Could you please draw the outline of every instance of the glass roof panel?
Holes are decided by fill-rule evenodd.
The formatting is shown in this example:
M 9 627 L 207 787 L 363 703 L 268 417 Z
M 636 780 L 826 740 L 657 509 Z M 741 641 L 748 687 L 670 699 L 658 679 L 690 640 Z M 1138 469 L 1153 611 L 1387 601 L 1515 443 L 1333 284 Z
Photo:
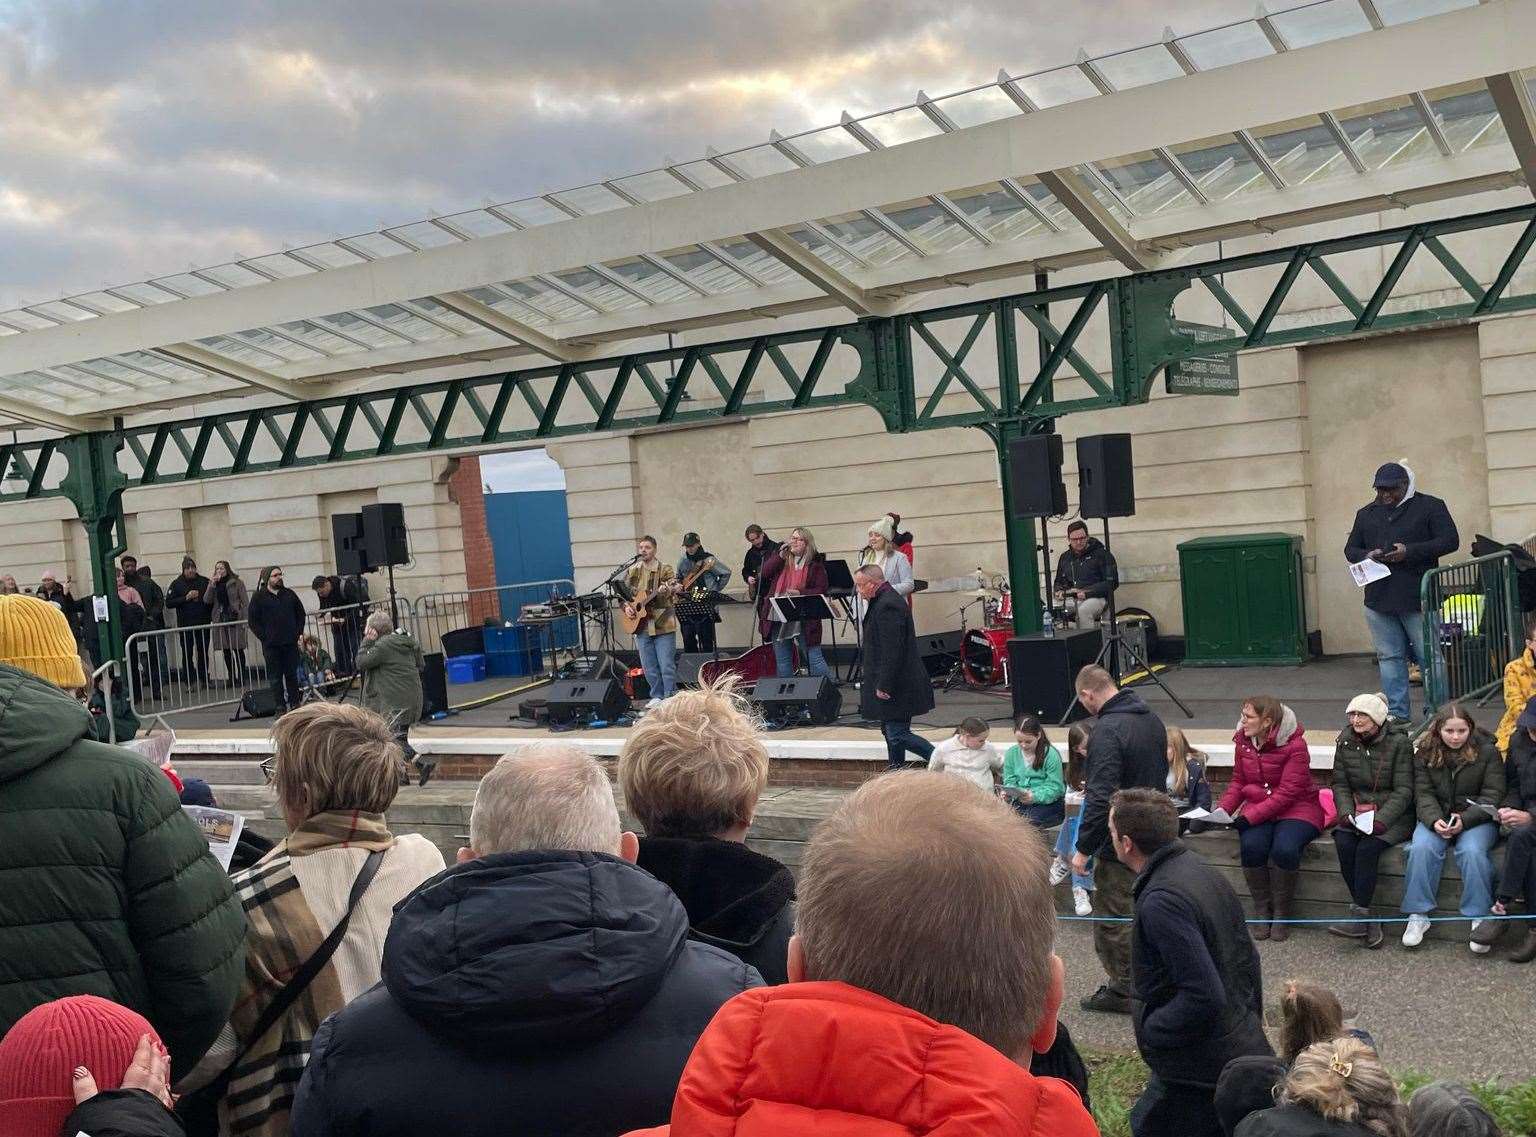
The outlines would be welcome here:
M 207 374 L 200 369 L 195 368 L 168 357 L 135 351 L 124 353 L 118 356 L 125 364 L 143 369 L 176 382 L 192 381 Z
M 275 276 L 283 278 L 309 275 L 317 270 L 281 253 L 276 253 L 246 259 L 245 263 L 250 264 Z
M 770 145 L 766 145 L 729 153 L 722 156 L 730 166 L 750 178 L 766 176 L 787 171 L 797 168 L 796 164 L 788 157 Z
M 308 259 L 316 262 L 327 268 L 346 267 L 365 262 L 365 258 L 331 242 L 326 242 L 315 245 L 307 246 L 293 250 Z
M 975 223 L 995 239 L 1001 241 L 1014 240 L 1046 230 L 1044 223 L 1026 208 L 1021 200 L 998 183 L 992 183 L 986 186 L 950 193 L 950 200 Z
M 228 336 L 213 336 L 200 339 L 195 342 L 219 355 L 223 355 L 233 360 L 259 367 L 268 367 L 275 363 L 279 364 L 285 362 L 283 357 Z
M 386 325 L 391 329 L 417 342 L 428 342 L 448 338 L 450 333 L 430 322 L 393 304 L 386 304 L 362 310 L 365 314 Z
M 1462 8 L 1475 6 L 1482 0 L 1375 0 L 1377 9 L 1384 23 L 1389 25 L 1406 22 Z
M 84 361 L 80 366 L 88 368 L 92 371 L 103 374 L 139 389 L 156 389 L 174 386 L 171 379 L 157 374 L 153 375 L 129 367 L 115 358 L 98 358 Z
M 557 322 L 584 318 L 593 314 L 589 308 L 533 280 L 501 281 L 499 286 L 521 302 L 543 313 L 551 320 Z
M 1342 157 L 1342 152 L 1322 122 L 1314 117 L 1270 125 L 1253 131 L 1255 138 L 1282 178 L 1290 185 L 1299 184 L 1321 171 L 1326 164 Z
M 717 246 L 729 257 L 758 278 L 769 284 L 781 283 L 796 277 L 794 271 L 775 258 L 769 256 L 748 240 L 733 238 L 719 242 Z
M 841 248 L 831 245 L 819 234 L 813 230 L 805 227 L 794 227 L 783 230 L 787 235 L 810 252 L 842 272 L 857 271 L 862 267 L 843 252 Z
M 115 287 L 113 291 L 119 292 L 131 299 L 147 305 L 166 303 L 180 298 L 147 282 L 142 282 Z
M 1187 194 L 1187 190 L 1177 180 L 1166 162 L 1149 151 L 1093 164 L 1115 188 L 1131 209 L 1138 213 L 1151 213 L 1167 205 L 1172 198 Z
M 615 263 L 609 263 L 604 266 L 650 298 L 653 303 L 670 303 L 690 298 L 696 294 L 685 285 L 674 279 L 655 265 L 639 258 L 633 258 Z
M 447 216 L 441 219 L 446 223 L 474 237 L 492 236 L 513 231 L 513 227 L 506 222 L 483 209 L 475 209 Z
M 185 273 L 157 277 L 151 282 L 162 286 L 166 289 L 189 297 L 215 294 L 225 290 L 205 280 Z
M 1290 48 L 1295 49 L 1372 30 L 1370 24 L 1357 0 L 1324 0 L 1324 2 L 1273 14 L 1270 20 Z
M 998 87 L 994 85 L 975 90 L 933 100 L 933 105 L 959 127 L 964 128 L 1014 116 L 1021 113 L 1017 105 Z
M 594 214 L 622 208 L 629 203 L 599 183 L 561 191 L 549 195 L 585 214 Z
M 1100 179 L 1094 176 L 1094 172 L 1089 166 L 1079 165 L 1072 168 L 1084 181 L 1099 204 L 1124 223 L 1130 220 L 1126 207 L 1113 193 L 1107 191 Z
M 1274 49 L 1256 22 L 1251 20 L 1178 38 L 1178 43 L 1198 69 L 1203 71 L 1244 62 L 1274 54 Z
M 1244 146 L 1232 135 L 1201 140 L 1170 148 L 1211 201 L 1222 200 L 1251 189 L 1267 188 L 1271 185 Z
M 676 164 L 676 168 L 690 181 L 707 189 L 733 184 L 734 180 L 730 176 L 707 161 L 700 160 Z
M 410 251 L 408 247 L 380 233 L 370 233 L 346 238 L 347 244 L 375 258 L 383 258 L 402 254 Z
M 118 379 L 80 370 L 70 365 L 58 365 L 49 369 L 49 374 L 66 379 L 70 382 L 89 391 L 100 393 L 136 392 L 141 389 L 138 385 L 122 381 Z
M 551 322 L 550 316 L 546 313 L 514 298 L 499 288 L 483 287 L 466 290 L 466 295 L 510 317 L 532 325 L 544 325 Z
M 540 198 L 529 198 L 498 206 L 499 210 L 507 214 L 526 226 L 536 226 L 569 220 L 569 215 L 550 203 Z
M 412 301 L 413 306 L 431 315 L 435 320 L 448 325 L 461 335 L 472 335 L 483 334 L 484 328 L 456 312 L 446 307 L 430 296 L 416 299 Z
M 113 312 L 133 310 L 137 306 L 117 296 L 110 295 L 105 292 L 90 292 L 81 294 L 77 297 L 82 303 Z
M 58 322 L 71 323 L 94 318 L 95 314 L 86 309 L 61 301 L 46 301 L 30 306 L 31 310 L 38 315 Z
M 276 336 L 264 329 L 254 329 L 235 334 L 232 338 L 251 345 L 262 351 L 290 362 L 306 362 L 335 353 L 321 352 Z
M 315 351 L 332 355 L 344 354 L 362 349 L 359 345 L 336 334 L 331 330 L 317 323 L 306 321 L 297 321 L 280 325 L 276 328 L 288 336 L 301 341 Z M 364 340 L 365 345 L 371 341 Z
M 1080 69 L 1074 66 L 1069 66 L 1018 78 L 1016 84 L 1038 108 L 1046 108 L 1096 96 L 1098 91 Z
M 230 263 L 199 271 L 204 275 L 210 277 L 231 288 L 237 288 L 265 282 L 266 278 L 236 263 Z
M 431 248 L 462 243 L 461 239 L 444 228 L 422 221 L 392 228 L 388 232 L 399 237 L 412 244 L 421 248 Z
M 941 133 L 941 128 L 926 115 L 914 107 L 890 111 L 860 120 L 859 124 L 886 146 L 894 146 Z
M 926 249 L 935 253 L 941 253 L 968 246 L 976 246 L 980 244 L 974 236 L 929 198 L 885 207 L 882 212 Z
M 1099 58 L 1093 61 L 1094 66 L 1113 88 L 1122 90 L 1182 76 L 1184 72 L 1175 59 L 1162 45 L 1158 44 Z
M 1453 150 L 1459 152 L 1477 143 L 1486 133 L 1491 122 L 1497 118 L 1497 113 L 1486 85 L 1480 81 L 1424 92 L 1432 109 L 1439 119 Z
M 1344 108 L 1335 113 L 1341 125 L 1368 168 L 1374 169 L 1400 157 L 1405 146 L 1418 141 L 1429 141 L 1422 117 L 1407 98 L 1397 98 Z
M 839 126 L 824 129 L 786 139 L 787 143 L 817 164 L 868 152 L 867 148 L 848 131 Z
M 625 310 L 646 306 L 644 302 L 590 269 L 582 268 L 550 274 L 553 278 L 588 299 L 600 309 Z
M 320 327 L 334 330 L 367 344 L 376 349 L 393 348 L 413 341 L 398 333 L 388 331 L 360 318 L 353 312 L 341 312 L 322 317 L 316 317 L 312 322 Z
M 48 319 L 23 310 L 18 309 L 4 313 L 4 319 L 9 323 L 26 329 L 39 330 L 58 326 L 61 321 L 54 319 Z
M 909 250 L 872 219 L 859 212 L 851 212 L 831 218 L 819 219 L 821 225 L 867 264 L 877 266 L 895 262 L 911 255 Z
M 694 191 L 676 177 L 664 170 L 655 170 L 620 178 L 612 179 L 615 185 L 643 201 L 659 201 Z
M 663 253 L 661 258 L 709 294 L 722 294 L 740 290 L 750 285 L 741 276 L 723 265 L 709 252 L 698 246 L 692 246 Z

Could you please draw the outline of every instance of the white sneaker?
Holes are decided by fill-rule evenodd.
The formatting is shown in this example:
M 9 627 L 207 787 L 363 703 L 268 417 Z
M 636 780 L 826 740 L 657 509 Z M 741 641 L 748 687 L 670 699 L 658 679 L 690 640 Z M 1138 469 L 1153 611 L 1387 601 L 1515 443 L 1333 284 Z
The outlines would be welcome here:
M 1430 920 L 1422 914 L 1410 914 L 1401 942 L 1404 947 L 1413 948 L 1420 945 L 1431 925 Z
M 1490 953 L 1492 945 L 1484 943 L 1479 943 L 1475 938 L 1469 942 L 1469 948 L 1472 953 L 1481 955 Z M 1486 921 L 1480 920 L 1474 920 L 1471 925 L 1471 933 L 1475 936 L 1479 928 Z
M 1066 880 L 1071 873 L 1070 866 L 1062 857 L 1056 856 L 1050 867 L 1048 878 L 1050 884 L 1053 888 Z
M 1076 914 L 1080 917 L 1086 917 L 1092 915 L 1093 909 L 1090 896 L 1087 890 L 1081 887 L 1072 888 Z

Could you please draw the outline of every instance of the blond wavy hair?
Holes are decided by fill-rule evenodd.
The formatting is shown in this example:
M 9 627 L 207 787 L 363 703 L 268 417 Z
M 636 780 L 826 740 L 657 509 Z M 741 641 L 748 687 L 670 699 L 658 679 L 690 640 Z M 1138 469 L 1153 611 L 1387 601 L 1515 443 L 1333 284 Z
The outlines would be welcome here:
M 384 812 L 397 796 L 403 752 L 388 722 L 380 714 L 356 705 L 320 701 L 308 703 L 283 715 L 271 729 L 274 751 L 272 783 L 286 814 L 306 818 L 325 811 Z
M 749 824 L 768 778 L 769 757 L 761 736 L 761 724 L 737 686 L 736 676 L 727 676 L 712 685 L 675 694 L 646 715 L 625 741 L 618 763 L 618 779 L 627 807 L 651 836 L 718 835 L 740 824 Z
M 1393 1080 L 1373 1048 L 1354 1036 L 1346 1035 L 1308 1046 L 1297 1056 L 1276 1098 L 1280 1103 L 1301 1106 L 1328 1120 L 1359 1125 L 1382 1137 L 1407 1137 L 1406 1111 Z

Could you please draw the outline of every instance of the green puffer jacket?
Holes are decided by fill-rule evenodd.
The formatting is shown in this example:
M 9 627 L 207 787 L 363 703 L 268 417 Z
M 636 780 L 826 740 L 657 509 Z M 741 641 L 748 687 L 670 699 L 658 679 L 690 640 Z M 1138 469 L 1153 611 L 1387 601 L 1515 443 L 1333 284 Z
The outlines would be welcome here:
M 1341 826 L 1348 823 L 1344 820 L 1373 802 L 1376 811 L 1375 836 L 1393 844 L 1407 840 L 1414 828 L 1414 796 L 1415 774 L 1412 744 L 1402 725 L 1388 722 L 1369 742 L 1363 740 L 1350 728 L 1346 728 L 1337 738 L 1332 778 L 1333 795 Z
M 170 1051 L 176 1078 L 186 1074 L 213 1042 L 227 1020 L 243 975 L 245 919 L 227 876 L 207 850 L 206 840 L 182 809 L 170 781 L 156 767 L 129 750 L 92 741 L 92 716 L 65 692 L 28 673 L 0 663 L 0 1035 L 33 1007 L 60 997 L 91 993 L 133 1008 L 151 1020 Z
M 1445 820 L 1453 813 L 1461 813 L 1464 830 L 1492 821 L 1491 810 L 1496 809 L 1503 798 L 1506 790 L 1504 763 L 1492 735 L 1478 730 L 1466 744 L 1477 747 L 1477 756 L 1471 762 L 1455 767 L 1428 768 L 1421 753 L 1415 756 L 1415 801 L 1418 820 L 1432 830 L 1435 820 Z M 1469 806 L 1469 800 L 1478 804 Z
M 395 722 L 402 731 L 418 722 L 422 717 L 423 693 L 420 672 L 423 661 L 421 650 L 411 635 L 396 631 L 372 640 L 365 639 L 356 650 L 356 665 L 362 676 L 362 705 Z

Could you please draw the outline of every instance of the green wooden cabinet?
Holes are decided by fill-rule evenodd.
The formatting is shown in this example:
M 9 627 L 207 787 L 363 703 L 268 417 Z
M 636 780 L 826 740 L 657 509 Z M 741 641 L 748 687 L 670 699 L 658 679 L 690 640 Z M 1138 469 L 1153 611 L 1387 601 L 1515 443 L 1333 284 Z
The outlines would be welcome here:
M 1300 664 L 1308 658 L 1302 571 L 1302 537 L 1290 534 L 1263 533 L 1204 537 L 1178 545 L 1186 647 L 1185 664 L 1221 666 Z

